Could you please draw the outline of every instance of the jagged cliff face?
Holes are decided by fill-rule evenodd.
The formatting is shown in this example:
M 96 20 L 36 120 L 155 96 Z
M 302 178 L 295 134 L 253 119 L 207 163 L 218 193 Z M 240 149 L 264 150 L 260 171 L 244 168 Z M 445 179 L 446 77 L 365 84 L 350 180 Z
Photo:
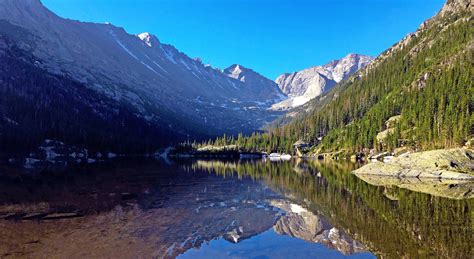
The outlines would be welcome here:
M 290 97 L 286 100 L 272 106 L 272 108 L 278 110 L 284 110 L 302 105 L 306 103 L 310 100 L 328 91 L 335 85 L 354 73 L 363 68 L 372 62 L 373 58 L 368 56 L 354 54 L 350 54 L 340 60 L 336 60 L 322 66 L 317 66 L 293 73 L 280 75 L 275 81 L 283 92 Z
M 246 68 L 245 80 L 233 77 L 232 73 L 224 73 L 218 69 L 203 65 L 200 60 L 191 58 L 170 45 L 161 43 L 156 36 L 146 33 L 135 35 L 128 34 L 124 29 L 110 24 L 100 24 L 75 21 L 59 17 L 43 6 L 39 0 L 0 0 L 0 19 L 25 30 L 11 33 L 2 32 L 5 37 L 19 48 L 35 57 L 35 65 L 51 74 L 65 76 L 83 84 L 93 91 L 122 104 L 126 104 L 135 111 L 137 117 L 151 124 L 166 124 L 173 131 L 178 131 L 185 135 L 210 135 L 245 131 L 250 132 L 259 128 L 267 121 L 272 120 L 274 114 L 265 110 L 271 105 L 284 97 L 278 87 L 262 76 Z M 162 121 L 163 113 L 176 120 Z

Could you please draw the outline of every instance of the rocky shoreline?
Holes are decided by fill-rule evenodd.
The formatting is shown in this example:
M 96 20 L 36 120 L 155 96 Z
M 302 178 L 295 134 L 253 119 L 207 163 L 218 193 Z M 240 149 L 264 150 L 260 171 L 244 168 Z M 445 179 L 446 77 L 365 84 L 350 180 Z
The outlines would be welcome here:
M 370 163 L 352 172 L 357 176 L 364 176 L 368 175 L 375 176 L 385 176 L 401 178 L 423 178 L 440 179 L 463 180 L 474 180 L 474 153 L 471 149 L 463 148 L 443 150 L 436 150 L 413 153 L 407 153 L 394 158 L 389 161 L 384 162 L 376 161 Z

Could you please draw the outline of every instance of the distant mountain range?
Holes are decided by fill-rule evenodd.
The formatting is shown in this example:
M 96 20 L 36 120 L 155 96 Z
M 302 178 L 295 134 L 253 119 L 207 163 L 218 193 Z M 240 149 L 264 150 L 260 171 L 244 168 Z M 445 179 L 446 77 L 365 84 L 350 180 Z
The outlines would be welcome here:
M 61 18 L 49 10 L 38 0 L 0 0 L 0 99 L 0 147 L 3 152 L 23 152 L 39 146 L 46 139 L 56 139 L 68 144 L 121 152 L 152 152 L 161 147 L 188 139 L 205 139 L 224 134 L 250 133 L 257 131 L 283 114 L 280 110 L 285 110 L 299 105 L 317 96 L 370 62 L 370 57 L 352 54 L 343 59 L 295 73 L 282 75 L 275 82 L 242 65 L 236 64 L 222 70 L 203 64 L 199 58 L 191 58 L 170 45 L 162 43 L 156 36 L 146 32 L 135 35 L 127 33 L 124 29 L 113 25 L 84 22 Z
M 276 82 L 282 91 L 289 96 L 289 98 L 272 106 L 272 109 L 277 110 L 285 110 L 303 105 L 312 99 L 330 90 L 335 85 L 369 64 L 373 61 L 373 57 L 357 54 L 349 54 L 342 59 L 332 61 L 322 66 L 317 66 L 292 73 L 286 73 L 279 76 L 276 80 Z
M 189 138 L 206 138 L 222 134 L 251 133 L 275 118 L 280 114 L 266 110 L 273 104 L 286 98 L 275 83 L 253 71 L 236 64 L 222 71 L 203 64 L 200 60 L 191 58 L 169 45 L 161 43 L 158 38 L 149 33 L 133 35 L 114 25 L 82 22 L 61 18 L 45 8 L 39 0 L 0 0 L 1 39 L 0 52 L 2 56 L 26 70 L 33 70 L 44 77 L 36 81 L 24 82 L 26 74 L 21 71 L 12 71 L 14 67 L 5 67 L 3 76 L 16 73 L 19 79 L 6 78 L 11 85 L 22 84 L 6 91 L 3 85 L 4 98 L 10 100 L 18 98 L 23 108 L 6 107 L 6 102 L 0 104 L 0 121 L 6 122 L 0 129 L 5 140 L 4 146 L 27 128 L 42 123 L 41 129 L 30 129 L 36 137 L 30 140 L 38 145 L 45 138 L 65 139 L 75 134 L 69 130 L 78 131 L 99 146 L 106 143 L 123 141 L 122 133 L 112 137 L 118 131 L 128 132 L 127 137 L 135 136 L 139 138 L 145 128 L 149 129 L 150 140 L 157 146 Z M 66 130 L 68 122 L 59 118 L 57 109 L 61 108 L 70 114 L 75 128 Z M 48 87 L 33 87 L 43 84 L 46 78 L 55 78 L 55 87 L 49 93 Z M 44 98 L 43 102 L 35 103 L 24 92 L 33 90 L 35 96 Z M 129 121 L 119 114 L 122 108 L 127 110 Z M 90 118 L 95 118 L 93 125 L 81 117 L 86 114 Z M 41 108 L 48 116 L 39 117 L 36 113 Z M 75 144 L 88 143 L 84 137 Z M 54 96 L 64 90 L 64 98 Z M 114 129 L 107 129 L 106 124 L 114 124 Z M 81 91 L 75 96 L 69 96 L 70 92 Z M 56 107 L 49 106 L 50 102 L 58 102 Z M 64 103 L 69 97 L 76 100 Z M 31 116 L 22 114 L 30 112 Z M 119 120 L 115 124 L 111 120 Z

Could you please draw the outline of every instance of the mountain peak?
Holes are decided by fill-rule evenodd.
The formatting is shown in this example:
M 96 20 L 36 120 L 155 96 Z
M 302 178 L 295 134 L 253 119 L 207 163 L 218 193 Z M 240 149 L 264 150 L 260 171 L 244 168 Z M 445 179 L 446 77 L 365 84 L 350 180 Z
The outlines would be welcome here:
M 355 53 L 349 53 L 342 59 L 349 58 L 355 58 L 363 56 L 366 56 L 364 55 L 363 55 Z
M 304 104 L 310 100 L 326 92 L 338 83 L 369 64 L 373 61 L 372 57 L 364 55 L 352 53 L 350 53 L 341 59 L 332 61 L 322 66 L 316 66 L 290 74 L 282 74 L 275 81 L 283 92 L 289 96 L 290 98 L 280 103 L 274 105 L 273 109 L 286 109 L 299 106 Z
M 439 14 L 440 16 L 444 16 L 447 14 L 452 13 L 459 12 L 463 10 L 470 10 L 470 8 L 472 5 L 472 4 L 471 0 L 447 0 L 447 1 L 440 11 Z
M 225 69 L 225 71 L 232 71 L 236 70 L 243 71 L 241 70 L 246 70 L 248 69 L 238 64 L 234 64 Z
M 230 77 L 238 80 L 244 82 L 245 80 L 246 74 L 247 76 L 249 72 L 251 73 L 255 73 L 253 70 L 249 69 L 246 68 L 238 64 L 234 64 L 230 66 L 223 71 L 226 75 Z
M 332 64 L 337 64 L 345 61 L 346 62 L 355 62 L 358 60 L 373 60 L 374 58 L 370 56 L 361 54 L 353 53 L 348 53 L 347 55 L 340 59 L 334 60 L 322 66 L 325 67 L 329 66 Z
M 255 79 L 256 78 L 260 79 L 271 80 L 267 78 L 255 71 L 249 68 L 247 68 L 239 64 L 234 64 L 228 67 L 229 68 L 224 69 L 223 73 L 230 77 L 244 82 L 245 80 L 250 78 L 251 77 Z
M 59 17 L 57 16 L 46 7 L 44 6 L 40 0 L 0 0 L 0 19 L 5 20 L 14 24 L 19 25 L 23 27 L 32 27 L 41 30 L 42 28 L 42 22 L 49 19 L 55 19 Z
M 41 5 L 42 7 L 42 4 L 40 0 L 2 0 L 1 3 L 9 5 L 22 6 L 36 6 Z
M 354 53 L 350 53 L 341 59 L 332 61 L 322 67 L 325 69 L 332 75 L 333 80 L 337 82 L 337 83 L 341 81 L 348 76 L 354 73 L 358 70 L 364 67 L 373 61 L 374 58 L 369 56 Z
M 40 12 L 47 10 L 47 9 L 42 3 L 40 0 L 1 0 L 0 2 L 0 6 L 2 6 L 2 8 L 8 8 L 10 12 L 23 11 L 27 11 L 31 13 L 32 14 L 37 14 Z
M 144 42 L 147 46 L 151 47 L 154 46 L 159 45 L 160 43 L 157 37 L 154 35 L 148 32 L 145 32 L 138 34 L 137 37 Z
M 251 69 L 245 67 L 239 64 L 233 64 L 227 68 L 222 71 L 225 75 L 233 79 L 237 80 L 241 82 L 248 88 L 252 89 L 256 91 L 258 95 L 270 102 L 275 101 L 280 101 L 286 97 L 281 91 L 276 83 Z

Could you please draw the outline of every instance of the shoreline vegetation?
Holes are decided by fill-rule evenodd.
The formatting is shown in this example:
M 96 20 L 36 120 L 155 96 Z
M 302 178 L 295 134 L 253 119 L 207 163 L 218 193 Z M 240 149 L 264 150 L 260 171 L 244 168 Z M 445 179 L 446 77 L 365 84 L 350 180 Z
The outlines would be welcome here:
M 283 153 L 268 153 L 264 151 L 248 151 L 236 145 L 213 146 L 209 145 L 203 147 L 197 148 L 192 145 L 188 145 L 184 144 L 169 152 L 167 156 L 173 158 L 213 158 L 236 159 L 251 159 L 268 158 L 273 161 L 288 160 L 293 157 L 304 158 L 312 158 L 320 160 L 338 161 L 349 160 L 352 162 L 362 162 L 366 164 L 353 172 L 356 176 L 367 175 L 374 177 L 419 178 L 462 180 L 474 181 L 474 151 L 469 147 L 420 151 L 415 152 L 407 148 L 401 148 L 397 149 L 392 152 L 376 152 L 372 150 L 366 153 L 357 153 L 353 154 L 345 151 L 322 153 L 306 152 L 311 149 L 303 143 L 295 143 L 296 156 Z
M 470 143 L 463 147 L 425 151 L 414 150 L 407 147 L 398 148 L 392 151 L 377 151 L 373 149 L 355 153 L 344 150 L 333 152 L 318 153 L 316 148 L 302 141 L 298 141 L 293 144 L 294 152 L 290 154 L 282 152 L 268 152 L 261 150 L 248 150 L 240 146 L 223 142 L 220 146 L 211 145 L 201 146 L 189 143 L 181 144 L 175 147 L 169 147 L 153 154 L 135 155 L 131 156 L 111 153 L 93 153 L 87 150 L 67 145 L 60 141 L 46 140 L 36 151 L 32 152 L 24 159 L 8 159 L 8 165 L 21 165 L 24 169 L 29 169 L 64 166 L 79 163 L 93 163 L 107 160 L 117 156 L 124 157 L 161 157 L 165 159 L 216 159 L 233 160 L 262 159 L 272 161 L 287 161 L 293 158 L 314 159 L 328 161 L 347 161 L 366 164 L 352 173 L 359 177 L 363 176 L 372 178 L 379 177 L 430 179 L 442 179 L 470 181 L 474 181 L 474 152 Z

